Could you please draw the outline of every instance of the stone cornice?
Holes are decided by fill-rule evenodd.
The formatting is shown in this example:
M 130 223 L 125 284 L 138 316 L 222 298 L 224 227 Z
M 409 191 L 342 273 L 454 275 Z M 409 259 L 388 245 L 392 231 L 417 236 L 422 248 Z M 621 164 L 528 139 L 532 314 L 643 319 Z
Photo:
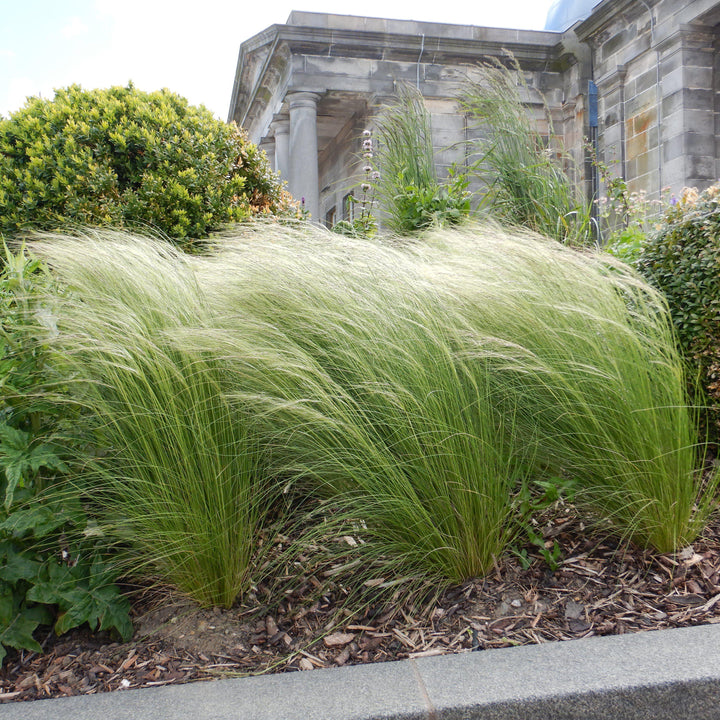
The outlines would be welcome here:
M 279 42 L 285 42 L 294 54 L 320 55 L 408 61 L 417 61 L 421 51 L 440 62 L 454 60 L 459 62 L 478 60 L 483 54 L 498 55 L 505 49 L 515 53 L 519 60 L 536 60 L 540 62 L 548 62 L 554 59 L 553 50 L 563 36 L 549 33 L 538 33 L 537 43 L 528 42 L 529 31 L 499 30 L 492 28 L 474 28 L 479 32 L 473 38 L 390 33 L 371 30 L 356 30 L 287 26 L 275 26 Z
M 642 3 L 637 0 L 604 0 L 594 7 L 589 17 L 580 23 L 574 28 L 578 38 L 582 41 L 586 41 L 593 35 L 598 33 L 620 13 L 633 6 L 647 10 L 644 3 Z M 646 0 L 647 4 L 652 7 L 656 4 L 657 0 Z
M 261 87 L 267 83 L 266 76 L 278 47 L 286 47 L 291 55 L 306 55 L 406 62 L 473 64 L 489 56 L 500 57 L 507 51 L 511 52 L 522 66 L 532 69 L 560 69 L 560 55 L 564 52 L 563 35 L 558 33 L 396 21 L 388 21 L 390 29 L 410 28 L 439 29 L 436 35 L 392 32 L 382 29 L 356 29 L 345 27 L 319 27 L 311 25 L 274 25 L 244 42 L 240 49 L 228 119 L 241 120 L 248 115 Z M 268 53 L 259 72 L 256 67 L 249 67 L 252 56 L 264 51 Z M 343 16 L 329 16 L 333 19 Z

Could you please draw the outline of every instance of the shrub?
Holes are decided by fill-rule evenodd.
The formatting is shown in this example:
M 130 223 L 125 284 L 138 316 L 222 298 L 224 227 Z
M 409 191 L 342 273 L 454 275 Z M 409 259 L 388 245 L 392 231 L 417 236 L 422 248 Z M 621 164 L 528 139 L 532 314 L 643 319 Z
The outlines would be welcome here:
M 53 624 L 58 635 L 86 622 L 94 629 L 116 629 L 126 640 L 131 633 L 128 602 L 115 585 L 117 574 L 105 558 L 101 544 L 87 532 L 89 519 L 67 475 L 72 454 L 65 431 L 76 419 L 77 413 L 67 404 L 55 402 L 48 376 L 48 346 L 38 339 L 44 335 L 48 318 L 41 299 L 53 281 L 38 261 L 21 252 L 6 254 L 4 270 L 0 273 L 0 305 L 2 324 L 0 331 L 0 663 L 8 647 L 42 651 L 33 634 L 39 624 Z
M 29 230 L 54 230 L 69 225 L 103 225 L 119 227 L 146 227 L 167 234 L 185 246 L 228 223 L 242 220 L 256 213 L 278 212 L 289 207 L 275 175 L 271 173 L 264 154 L 248 141 L 244 131 L 215 119 L 204 107 L 190 106 L 186 100 L 166 90 L 145 94 L 132 86 L 88 91 L 75 86 L 57 91 L 54 99 L 30 98 L 24 107 L 0 122 L 0 232 L 13 235 Z
M 714 419 L 716 437 L 720 418 L 720 272 L 720 184 L 716 184 L 701 193 L 687 188 L 676 203 L 667 209 L 662 226 L 644 245 L 636 265 L 643 276 L 663 293 L 666 298 L 682 350 L 694 368 L 704 388 Z

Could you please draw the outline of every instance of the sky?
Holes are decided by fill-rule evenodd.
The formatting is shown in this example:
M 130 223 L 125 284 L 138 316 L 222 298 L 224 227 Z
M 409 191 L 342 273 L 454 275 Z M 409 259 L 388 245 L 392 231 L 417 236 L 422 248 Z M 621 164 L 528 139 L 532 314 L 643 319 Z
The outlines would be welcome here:
M 0 0 L 0 115 L 6 116 L 22 107 L 28 96 L 53 97 L 54 89 L 79 84 L 86 89 L 125 85 L 131 80 L 140 90 L 151 91 L 166 87 L 197 105 L 202 104 L 224 121 L 227 117 L 240 44 L 273 24 L 284 24 L 293 9 L 363 16 L 541 30 L 553 0 L 447 0 L 433 2 L 402 0 L 368 0 L 351 6 L 332 0 L 157 0 Z

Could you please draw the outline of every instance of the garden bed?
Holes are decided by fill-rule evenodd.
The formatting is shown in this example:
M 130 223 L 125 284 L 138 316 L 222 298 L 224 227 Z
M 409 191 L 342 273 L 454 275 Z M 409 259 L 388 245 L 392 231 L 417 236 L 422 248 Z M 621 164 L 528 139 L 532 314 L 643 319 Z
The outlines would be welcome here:
M 470 651 L 487 651 L 501 647 L 720 622 L 720 521 L 716 517 L 699 540 L 676 554 L 661 554 L 640 550 L 588 532 L 571 509 L 554 517 L 544 530 L 546 541 L 558 540 L 565 558 L 554 572 L 537 556 L 526 570 L 514 556 L 504 559 L 488 577 L 450 588 L 437 599 L 426 603 L 416 599 L 401 606 L 370 606 L 361 617 L 349 615 L 338 623 L 338 599 L 330 592 L 308 604 L 304 592 L 316 585 L 333 586 L 314 576 L 271 613 L 263 609 L 261 587 L 255 603 L 226 610 L 198 608 L 186 600 L 166 594 L 139 593 L 134 604 L 135 637 L 128 643 L 116 643 L 106 635 L 77 630 L 57 639 L 50 631 L 42 642 L 45 654 L 10 652 L 0 673 L 0 702 L 10 702 L 170 684 L 268 672 L 286 672 Z

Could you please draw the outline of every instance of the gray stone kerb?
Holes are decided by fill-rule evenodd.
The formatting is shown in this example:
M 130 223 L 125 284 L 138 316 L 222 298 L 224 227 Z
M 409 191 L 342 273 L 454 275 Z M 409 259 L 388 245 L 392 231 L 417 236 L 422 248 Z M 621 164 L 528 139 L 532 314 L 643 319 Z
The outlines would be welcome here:
M 0 705 L 1 720 L 291 720 L 572 720 L 706 720 L 720 718 L 720 624 L 611 636 L 359 666 L 113 692 L 94 695 Z

